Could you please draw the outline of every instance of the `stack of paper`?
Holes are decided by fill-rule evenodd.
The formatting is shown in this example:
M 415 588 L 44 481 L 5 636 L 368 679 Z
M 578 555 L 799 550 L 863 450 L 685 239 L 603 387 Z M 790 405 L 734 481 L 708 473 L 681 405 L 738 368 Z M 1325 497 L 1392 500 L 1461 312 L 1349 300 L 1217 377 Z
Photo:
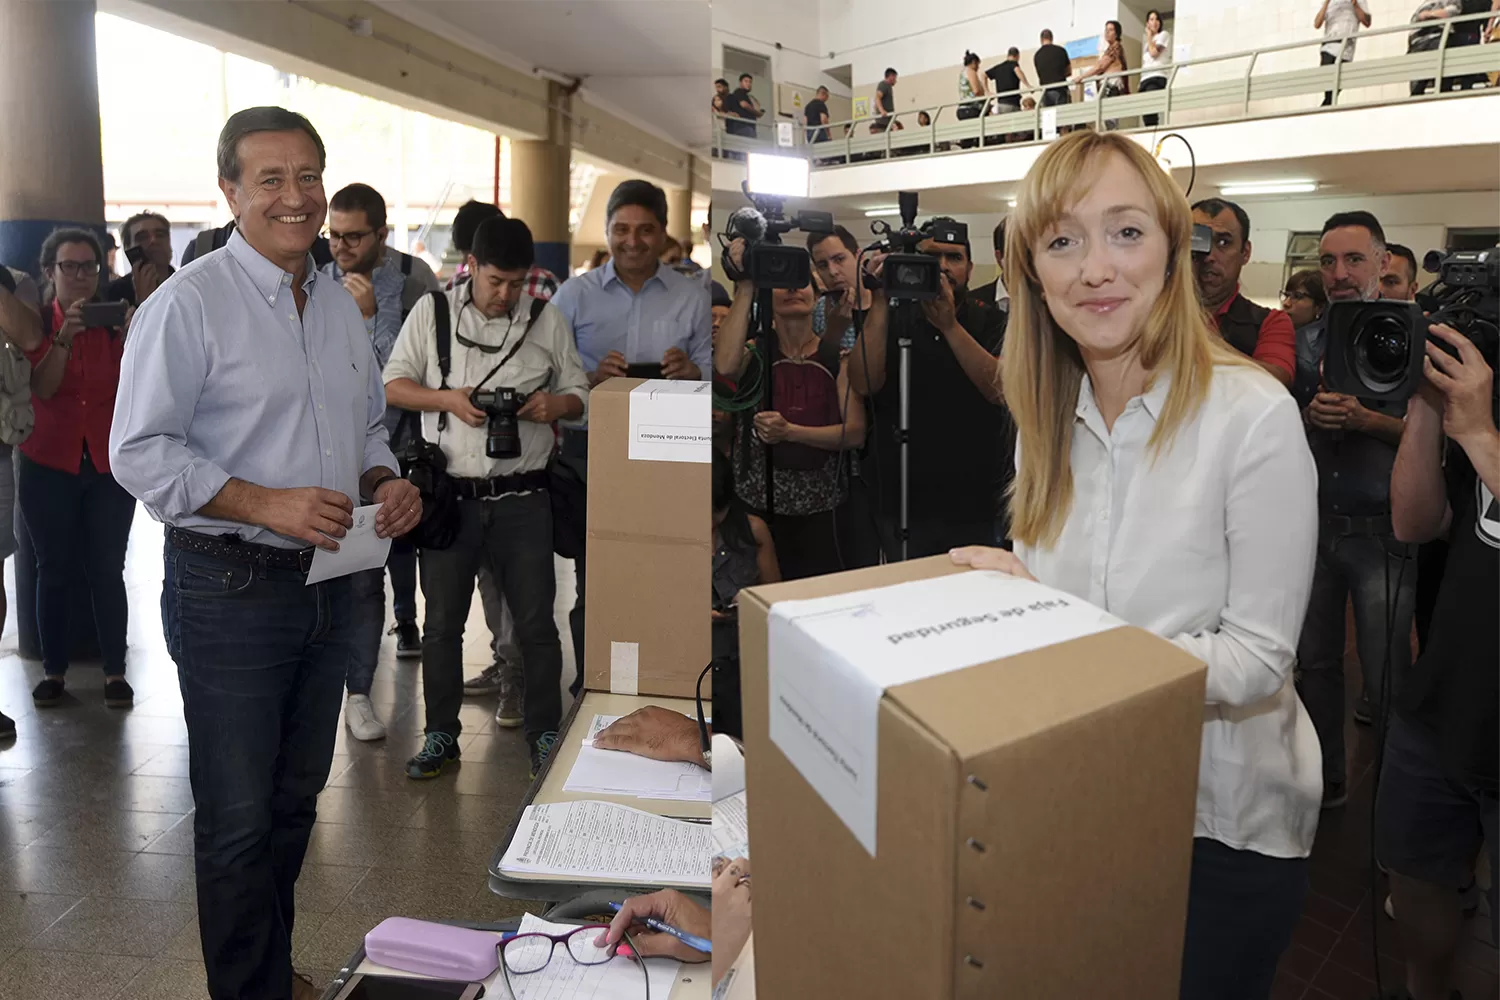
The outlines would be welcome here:
M 582 794 L 603 794 L 652 799 L 711 802 L 713 782 L 711 773 L 702 767 L 691 763 L 657 761 L 626 752 L 600 749 L 591 745 L 594 736 L 616 720 L 618 716 L 595 715 L 584 743 L 564 785 L 564 791 Z
M 600 800 L 528 805 L 500 865 L 501 873 L 563 875 L 577 878 L 707 887 L 711 884 L 709 857 L 711 831 L 709 825 L 668 818 Z
M 617 956 L 606 964 L 582 967 L 573 961 L 565 948 L 554 948 L 551 962 L 537 973 L 510 976 L 517 1000 L 639 1000 L 646 995 L 647 974 L 650 980 L 650 997 L 665 998 L 671 995 L 680 970 L 680 963 L 672 959 L 652 958 L 645 961 L 645 974 L 637 962 Z M 566 934 L 576 929 L 574 925 L 550 923 L 528 912 L 521 920 L 518 933 Z M 504 993 L 503 988 L 487 994 L 498 998 Z M 503 981 L 503 971 L 491 980 L 497 984 Z
M 731 860 L 742 857 L 749 858 L 748 831 L 748 810 L 744 789 L 714 802 L 711 835 L 715 860 L 721 857 Z

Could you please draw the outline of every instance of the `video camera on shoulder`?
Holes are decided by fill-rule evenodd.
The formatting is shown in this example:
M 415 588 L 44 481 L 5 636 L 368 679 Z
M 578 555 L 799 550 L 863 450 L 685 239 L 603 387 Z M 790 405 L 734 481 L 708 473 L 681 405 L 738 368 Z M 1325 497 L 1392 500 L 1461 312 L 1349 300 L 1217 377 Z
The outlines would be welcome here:
M 901 221 L 900 228 L 894 229 L 887 223 L 879 221 L 872 223 L 872 231 L 884 237 L 876 248 L 887 253 L 879 281 L 866 275 L 863 279 L 865 285 L 873 290 L 882 290 L 891 299 L 915 301 L 936 299 L 941 291 L 941 265 L 937 256 L 917 249 L 925 241 L 948 244 L 968 244 L 967 225 L 948 219 L 933 219 L 921 227 L 914 225 L 918 209 L 918 196 L 916 192 L 898 192 Z
M 747 183 L 742 183 L 742 189 L 754 205 L 735 210 L 730 216 L 720 237 L 724 270 L 731 283 L 748 279 L 761 289 L 773 288 L 792 289 L 804 288 L 812 283 L 812 261 L 806 248 L 782 245 L 781 235 L 796 230 L 811 234 L 833 234 L 834 228 L 833 213 L 803 210 L 788 219 L 784 213 L 784 199 L 750 192 Z M 734 239 L 743 239 L 746 244 L 742 270 L 734 266 L 729 255 L 729 247 Z
M 1373 400 L 1401 401 L 1411 397 L 1424 377 L 1423 363 L 1430 324 L 1446 324 L 1471 340 L 1491 366 L 1496 367 L 1500 336 L 1500 247 L 1478 251 L 1429 251 L 1424 260 L 1424 270 L 1439 277 L 1417 295 L 1416 303 L 1388 300 L 1330 303 L 1326 314 L 1327 344 L 1324 360 L 1324 382 L 1329 390 Z M 1456 349 L 1437 339 L 1437 346 L 1456 358 Z
M 486 456 L 493 459 L 518 459 L 521 453 L 518 417 L 518 411 L 530 397 L 531 393 L 524 393 L 509 387 L 498 387 L 490 390 L 476 389 L 471 393 L 471 404 L 487 414 L 486 439 Z

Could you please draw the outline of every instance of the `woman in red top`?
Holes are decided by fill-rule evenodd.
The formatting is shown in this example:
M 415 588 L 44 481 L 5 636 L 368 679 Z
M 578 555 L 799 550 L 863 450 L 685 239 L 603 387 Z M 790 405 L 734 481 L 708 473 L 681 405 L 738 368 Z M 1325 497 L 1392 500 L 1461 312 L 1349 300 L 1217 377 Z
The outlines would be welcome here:
M 26 354 L 32 366 L 31 384 L 35 422 L 33 432 L 18 449 L 18 501 L 37 561 L 36 614 L 45 675 L 32 694 L 37 706 L 51 706 L 61 700 L 69 655 L 71 587 L 80 566 L 90 591 L 105 674 L 105 704 L 111 707 L 130 707 L 134 694 L 125 679 L 127 600 L 122 574 L 135 500 L 113 478 L 108 467 L 109 437 L 125 337 L 121 328 L 84 327 L 82 306 L 97 299 L 103 253 L 96 237 L 84 229 L 58 229 L 44 241 L 40 263 L 52 295 L 42 308 L 44 342 Z

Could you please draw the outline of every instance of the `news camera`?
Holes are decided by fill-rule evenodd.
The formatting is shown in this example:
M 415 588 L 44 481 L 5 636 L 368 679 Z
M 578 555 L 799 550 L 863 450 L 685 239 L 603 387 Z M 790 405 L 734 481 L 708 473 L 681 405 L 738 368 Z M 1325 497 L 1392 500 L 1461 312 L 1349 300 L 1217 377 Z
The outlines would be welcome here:
M 785 245 L 780 241 L 783 234 L 796 230 L 812 234 L 833 234 L 834 228 L 833 213 L 803 210 L 789 218 L 785 215 L 783 198 L 750 192 L 747 183 L 742 183 L 742 189 L 753 205 L 737 209 L 730 216 L 720 237 L 723 266 L 727 277 L 734 282 L 748 279 L 759 289 L 795 289 L 807 287 L 812 281 L 812 259 L 805 248 Z M 746 244 L 742 269 L 734 266 L 728 249 L 735 239 L 743 239 Z
M 1415 303 L 1388 300 L 1331 303 L 1326 314 L 1327 344 L 1324 360 L 1324 382 L 1330 391 L 1376 400 L 1399 401 L 1411 398 L 1423 378 L 1429 324 L 1446 324 L 1471 340 L 1492 367 L 1496 365 L 1500 344 L 1500 247 L 1478 251 L 1431 251 L 1424 257 L 1424 270 L 1439 277 L 1419 293 Z M 1432 341 L 1443 350 L 1457 358 L 1457 350 L 1441 340 Z
M 924 241 L 952 244 L 968 244 L 967 225 L 948 219 L 934 219 L 919 228 L 915 224 L 918 207 L 917 192 L 898 192 L 901 223 L 899 229 L 877 220 L 870 228 L 883 239 L 872 248 L 886 253 L 881 279 L 865 277 L 865 285 L 873 290 L 881 290 L 893 300 L 907 301 L 930 300 L 938 297 L 941 289 L 941 266 L 937 257 L 918 249 Z

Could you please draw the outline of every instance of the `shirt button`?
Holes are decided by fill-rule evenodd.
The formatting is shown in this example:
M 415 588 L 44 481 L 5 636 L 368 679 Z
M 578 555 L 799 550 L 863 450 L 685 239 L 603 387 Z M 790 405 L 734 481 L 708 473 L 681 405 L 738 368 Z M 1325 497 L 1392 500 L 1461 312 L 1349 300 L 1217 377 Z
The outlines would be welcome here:
M 331 449 L 325 449 L 325 456 L 331 456 Z
M 322 404 L 318 404 L 318 410 L 322 411 L 324 409 L 324 405 Z

